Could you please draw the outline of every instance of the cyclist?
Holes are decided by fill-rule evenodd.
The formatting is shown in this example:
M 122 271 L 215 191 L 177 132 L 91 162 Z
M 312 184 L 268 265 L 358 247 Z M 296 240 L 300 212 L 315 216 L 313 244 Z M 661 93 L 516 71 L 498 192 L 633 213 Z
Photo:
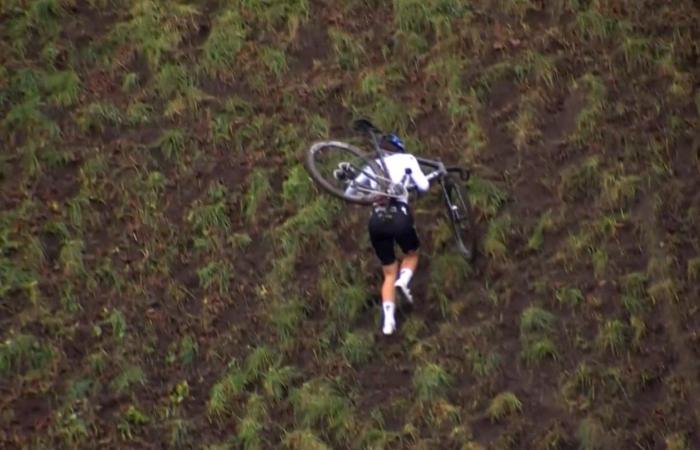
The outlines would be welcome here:
M 423 172 L 414 156 L 406 152 L 404 144 L 397 135 L 390 133 L 382 136 L 379 142 L 381 148 L 391 153 L 376 162 L 381 167 L 385 167 L 389 177 L 394 184 L 394 197 L 381 196 L 374 202 L 368 225 L 369 237 L 374 250 L 382 265 L 383 279 L 381 290 L 382 305 L 381 309 L 382 331 L 386 336 L 391 334 L 396 330 L 395 309 L 395 291 L 399 293 L 407 303 L 413 303 L 412 295 L 408 286 L 418 264 L 418 250 L 420 243 L 415 227 L 413 215 L 408 203 L 408 188 L 414 186 L 423 193 L 429 189 L 429 180 Z M 347 178 L 347 173 L 342 167 L 334 171 L 334 176 L 341 181 L 350 181 L 346 191 L 349 195 L 355 195 L 357 185 L 373 186 L 375 182 L 367 177 L 364 172 L 368 171 L 373 174 L 371 168 L 367 167 L 351 181 Z M 394 250 L 395 242 L 401 247 L 404 257 L 399 265 Z

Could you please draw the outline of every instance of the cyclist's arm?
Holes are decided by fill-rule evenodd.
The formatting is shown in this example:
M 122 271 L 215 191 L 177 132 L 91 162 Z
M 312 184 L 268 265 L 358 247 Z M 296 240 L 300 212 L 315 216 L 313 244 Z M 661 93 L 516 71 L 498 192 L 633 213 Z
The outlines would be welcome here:
M 436 178 L 440 176 L 441 173 L 437 170 L 431 172 L 425 177 L 427 178 L 429 182 Z
M 430 184 L 429 180 L 423 172 L 416 158 L 411 155 L 410 161 L 411 177 L 417 189 L 422 192 L 425 192 L 429 190 Z

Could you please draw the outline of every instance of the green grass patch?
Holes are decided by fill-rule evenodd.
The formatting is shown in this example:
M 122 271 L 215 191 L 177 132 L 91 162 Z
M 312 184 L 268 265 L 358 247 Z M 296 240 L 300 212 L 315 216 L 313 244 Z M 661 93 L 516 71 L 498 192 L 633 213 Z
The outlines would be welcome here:
M 532 367 L 539 364 L 548 359 L 555 360 L 559 359 L 559 354 L 553 341 L 547 337 L 527 337 L 522 340 L 522 344 L 521 357 L 528 366 Z
M 262 383 L 262 387 L 265 393 L 275 401 L 280 401 L 284 399 L 288 393 L 290 389 L 297 379 L 301 378 L 301 372 L 296 368 L 292 366 L 282 366 L 276 365 L 269 368 L 264 376 Z
M 351 364 L 356 365 L 361 365 L 369 361 L 374 352 L 374 337 L 372 333 L 357 331 L 359 332 L 350 332 L 346 333 L 342 341 L 341 352 L 346 360 Z
M 609 441 L 608 434 L 599 421 L 593 417 L 585 417 L 579 424 L 576 434 L 576 438 L 579 444 L 579 448 L 582 450 L 601 450 L 608 447 Z
M 237 56 L 245 44 L 250 28 L 246 21 L 236 9 L 228 8 L 221 14 L 217 16 L 212 25 L 212 29 L 202 47 L 202 62 L 201 67 L 204 72 L 211 76 L 222 78 L 230 77 L 237 64 Z
M 508 244 L 512 222 L 510 214 L 505 214 L 489 222 L 487 231 L 483 241 L 484 250 L 487 256 L 495 260 L 502 261 L 507 260 L 509 251 Z
M 454 381 L 453 376 L 448 373 L 445 369 L 438 364 L 434 363 L 426 363 L 416 368 L 414 372 L 413 379 L 413 386 L 419 401 L 432 401 L 437 399 L 443 397 Z
M 469 198 L 481 219 L 494 217 L 506 203 L 509 198 L 508 194 L 501 189 L 494 183 L 488 180 L 479 177 L 475 175 L 469 178 L 468 185 Z
M 305 318 L 307 317 L 309 310 L 308 306 L 299 298 L 295 297 L 287 298 L 281 297 L 273 302 L 270 308 L 269 319 L 275 328 L 278 337 L 283 344 L 287 345 L 291 345 L 299 331 Z
M 521 313 L 520 330 L 522 334 L 534 333 L 537 332 L 549 332 L 553 331 L 556 318 L 553 314 L 537 306 L 529 306 Z
M 55 357 L 55 353 L 51 347 L 40 340 L 35 336 L 30 334 L 21 334 L 9 338 L 0 344 L 0 372 L 3 376 L 16 375 L 20 375 L 41 374 L 51 364 Z
M 361 60 L 365 52 L 364 46 L 351 35 L 334 26 L 328 29 L 328 34 L 331 40 L 331 44 L 335 55 L 335 60 L 341 70 L 354 70 L 358 68 Z
M 607 321 L 600 329 L 596 341 L 597 346 L 603 351 L 607 351 L 618 357 L 627 347 L 628 339 L 628 328 L 624 323 L 616 319 Z
M 499 421 L 509 416 L 522 412 L 522 403 L 514 393 L 509 391 L 508 391 L 497 394 L 491 401 L 486 412 L 487 416 L 494 422 Z
M 598 157 L 594 156 L 587 159 L 581 164 L 563 171 L 561 175 L 561 182 L 559 195 L 565 201 L 572 203 L 594 198 L 598 195 L 601 185 L 601 179 L 600 162 Z
M 110 387 L 116 394 L 123 394 L 131 391 L 136 386 L 145 386 L 147 381 L 146 375 L 142 368 L 138 365 L 127 365 L 122 368 L 120 373 L 111 380 Z
M 468 17 L 468 9 L 461 2 L 454 0 L 393 0 L 394 20 L 396 28 L 404 33 L 414 33 L 427 37 L 441 38 L 451 36 L 453 30 L 451 21 Z
M 81 85 L 79 76 L 72 70 L 58 71 L 47 75 L 43 80 L 43 86 L 46 91 L 49 102 L 54 105 L 65 107 L 75 105 L 78 101 L 81 90 Z
M 260 209 L 272 195 L 272 188 L 266 171 L 262 169 L 255 169 L 250 176 L 248 183 L 248 187 L 242 205 L 243 215 L 249 223 L 256 223 L 260 220 L 259 213 Z
M 608 91 L 606 86 L 599 76 L 589 73 L 587 73 L 574 82 L 574 89 L 585 90 L 586 106 L 581 109 L 576 118 L 575 129 L 571 135 L 570 138 L 573 143 L 582 148 L 597 142 L 601 139 L 604 128 L 602 125 L 607 106 L 607 99 Z
M 179 3 L 166 4 L 153 0 L 140 0 L 132 3 L 129 13 L 130 20 L 117 23 L 110 32 L 110 39 L 116 43 L 137 48 L 142 52 L 151 69 L 156 69 L 164 59 L 177 49 L 183 40 L 184 33 L 194 27 L 194 18 L 201 14 L 195 6 Z
M 336 387 L 324 379 L 318 378 L 304 383 L 290 393 L 290 401 L 293 407 L 294 413 L 301 425 L 306 428 L 315 428 L 322 432 L 322 436 L 326 436 L 334 439 L 338 442 L 344 442 L 352 437 L 351 432 L 353 428 L 354 420 L 352 405 L 346 397 L 340 393 Z
M 532 251 L 539 251 L 544 243 L 544 236 L 545 232 L 550 231 L 554 228 L 554 221 L 551 210 L 548 210 L 543 213 L 538 220 L 527 243 L 528 249 Z
M 485 353 L 475 349 L 469 348 L 467 351 L 467 359 L 471 367 L 471 370 L 474 375 L 479 378 L 486 379 L 493 375 L 502 365 L 502 359 L 496 352 L 487 352 Z
M 306 429 L 296 430 L 290 432 L 286 432 L 282 442 L 285 448 L 289 450 L 331 450 L 332 447 L 328 446 L 322 439 L 315 434 L 312 430 L 305 428 Z

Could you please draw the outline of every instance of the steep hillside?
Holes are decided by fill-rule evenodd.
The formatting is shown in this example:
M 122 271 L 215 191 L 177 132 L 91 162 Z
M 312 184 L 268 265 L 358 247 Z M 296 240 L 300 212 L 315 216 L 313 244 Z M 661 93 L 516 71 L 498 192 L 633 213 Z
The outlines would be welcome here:
M 345 0 L 4 0 L 0 5 L 0 447 L 4 449 L 462 449 L 700 449 L 700 291 L 700 6 L 692 0 Z M 370 117 L 383 128 L 397 131 L 417 154 L 469 166 L 475 174 L 468 185 L 483 233 L 478 267 L 471 267 L 454 252 L 436 191 L 416 201 L 418 229 L 425 248 L 414 286 L 417 306 L 399 313 L 399 332 L 389 339 L 378 334 L 379 268 L 366 236 L 367 210 L 334 200 L 313 186 L 302 165 L 304 153 L 313 140 L 353 138 L 349 122 L 360 114 Z

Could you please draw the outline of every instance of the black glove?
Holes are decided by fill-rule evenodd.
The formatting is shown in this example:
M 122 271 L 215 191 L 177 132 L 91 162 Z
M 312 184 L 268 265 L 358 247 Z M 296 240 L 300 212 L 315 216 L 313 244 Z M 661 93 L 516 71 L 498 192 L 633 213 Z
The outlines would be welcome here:
M 333 171 L 333 177 L 340 181 L 344 181 L 348 180 L 352 172 L 350 163 L 346 162 L 342 162 L 338 164 L 338 168 Z

